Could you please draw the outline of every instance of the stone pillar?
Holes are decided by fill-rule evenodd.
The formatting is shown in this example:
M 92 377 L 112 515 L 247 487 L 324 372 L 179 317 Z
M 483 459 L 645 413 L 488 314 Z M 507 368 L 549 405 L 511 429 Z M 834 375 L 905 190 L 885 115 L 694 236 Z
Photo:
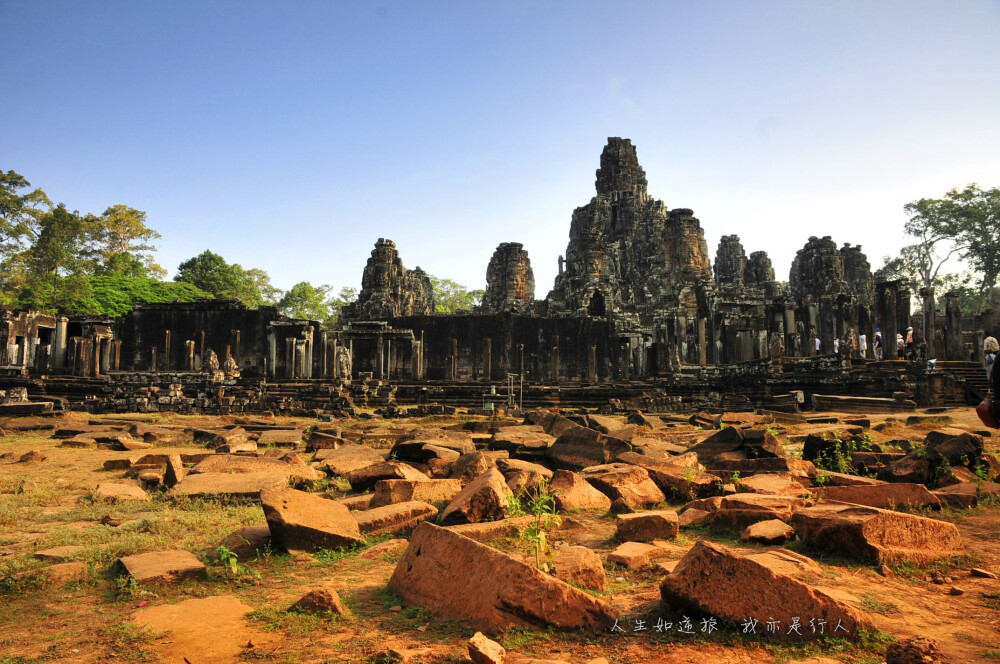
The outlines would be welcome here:
M 165 334 L 164 358 L 166 371 L 170 371 L 171 367 L 171 355 L 170 351 L 171 347 L 171 331 L 166 329 Z
M 620 363 L 621 369 L 620 374 L 623 380 L 627 381 L 630 380 L 630 351 L 629 344 L 623 342 L 620 346 Z
M 836 312 L 832 296 L 824 296 L 820 297 L 819 310 L 819 323 L 817 327 L 822 344 L 822 354 L 832 354 L 834 349 L 834 339 L 836 336 Z
M 158 350 L 155 346 L 151 350 L 151 361 L 150 372 L 158 372 Z
M 286 337 L 285 342 L 285 363 L 286 367 L 285 374 L 287 378 L 296 378 L 296 367 L 295 363 L 296 353 L 296 340 L 290 337 Z
M 784 330 L 785 333 L 783 341 L 786 349 L 786 356 L 798 356 L 798 345 L 795 339 L 796 327 L 796 321 L 794 309 L 790 306 L 786 304 L 783 310 Z
M 926 359 L 935 359 L 937 356 L 937 352 L 935 340 L 936 325 L 935 316 L 935 293 L 933 287 L 929 288 L 920 288 L 919 293 L 922 299 L 923 313 L 923 330 L 926 346 Z
M 201 360 L 203 367 L 207 361 L 206 354 L 206 334 L 204 330 L 201 330 L 199 334 L 199 355 Z
M 484 338 L 483 365 L 483 379 L 487 382 L 491 381 L 492 367 L 492 342 L 491 338 Z
M 552 335 L 551 340 L 551 350 L 550 363 L 551 379 L 554 383 L 559 381 L 559 365 L 560 361 L 559 354 L 559 339 L 558 335 Z
M 590 345 L 588 348 L 588 355 L 587 382 L 594 383 L 597 381 L 597 372 L 596 349 L 596 345 Z
M 900 286 L 897 292 L 897 302 L 896 306 L 897 318 L 897 331 L 903 334 L 905 341 L 906 333 L 906 328 L 911 326 L 911 320 L 912 298 L 909 286 L 904 281 Z
M 384 342 L 381 335 L 378 335 L 376 342 L 375 371 L 375 377 L 380 379 L 384 378 L 383 364 L 385 351 Z
M 53 353 L 53 368 L 57 370 L 64 370 L 66 366 L 67 338 L 67 333 L 68 317 L 64 316 L 57 316 L 56 320 L 55 337 Z
M 524 358 L 524 344 L 517 344 L 518 358 L 518 372 L 523 378 L 525 369 Z
M 185 342 L 186 358 L 185 370 L 191 372 L 195 370 L 194 355 L 195 357 L 195 343 L 192 339 Z
M 419 347 L 419 367 L 418 378 L 423 381 L 425 372 L 425 359 L 424 332 L 422 329 L 421 332 Z
M 386 341 L 386 378 L 391 381 L 393 378 L 393 370 L 394 366 L 393 357 L 392 340 L 391 338 Z
M 449 338 L 450 350 L 450 380 L 455 381 L 457 380 L 457 361 L 458 357 L 457 340 L 456 338 Z
M 962 344 L 962 315 L 958 293 L 953 291 L 945 294 L 946 301 L 945 312 L 945 358 L 950 361 L 959 361 L 965 359 Z
M 896 305 L 897 301 L 897 294 L 894 282 L 876 284 L 877 318 L 881 332 L 883 347 L 883 359 L 888 360 L 895 360 L 898 356 L 896 347 L 897 321 Z
M 698 348 L 699 365 L 706 365 L 708 361 L 707 336 L 706 323 L 707 323 L 706 318 L 702 317 L 698 319 Z
M 114 371 L 120 371 L 120 355 L 121 347 L 123 342 L 120 340 L 115 340 L 113 350 L 113 367 Z
M 276 364 L 276 357 L 277 351 L 276 336 L 273 329 L 268 331 L 267 339 L 268 347 L 268 354 L 265 361 L 267 364 L 265 372 L 265 377 L 277 377 Z M 202 353 L 201 358 L 204 363 L 204 356 Z
M 241 330 L 233 330 L 233 349 L 235 359 L 238 364 L 242 356 L 241 349 Z
M 112 338 L 106 338 L 101 340 L 100 347 L 100 368 L 102 373 L 107 373 L 111 368 L 111 352 Z
M 304 352 L 303 363 L 302 376 L 309 379 L 313 379 L 314 349 L 314 342 L 313 331 L 310 327 L 307 331 L 305 340 L 303 342 L 303 354 Z
M 339 343 L 338 339 L 334 337 L 331 344 L 331 353 L 332 361 L 327 370 L 326 377 L 337 377 L 339 369 L 338 366 L 338 349 Z

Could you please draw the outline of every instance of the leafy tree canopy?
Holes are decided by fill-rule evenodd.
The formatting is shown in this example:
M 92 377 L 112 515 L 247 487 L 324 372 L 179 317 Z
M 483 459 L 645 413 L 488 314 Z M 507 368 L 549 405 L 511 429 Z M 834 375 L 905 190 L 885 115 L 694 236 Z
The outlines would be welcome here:
M 201 254 L 181 263 L 174 278 L 175 281 L 189 283 L 217 298 L 230 298 L 237 299 L 251 307 L 258 307 L 273 302 L 274 295 L 281 292 L 271 286 L 267 273 L 262 270 L 246 270 L 238 264 L 229 264 L 219 255 L 207 250 Z
M 484 295 L 485 290 L 474 290 L 470 291 L 463 285 L 449 279 L 442 279 L 429 274 L 434 293 L 437 313 L 451 313 L 461 310 L 473 310 L 480 304 Z
M 333 287 L 327 285 L 314 286 L 308 282 L 299 282 L 286 292 L 278 302 L 277 306 L 282 314 L 291 318 L 327 321 L 331 315 L 330 303 L 326 300 Z

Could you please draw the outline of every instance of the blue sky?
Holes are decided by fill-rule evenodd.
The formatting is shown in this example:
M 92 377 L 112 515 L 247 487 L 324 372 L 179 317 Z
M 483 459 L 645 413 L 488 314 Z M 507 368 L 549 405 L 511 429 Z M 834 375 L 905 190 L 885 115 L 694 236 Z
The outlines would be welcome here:
M 713 259 L 720 235 L 738 233 L 747 251 L 768 250 L 780 279 L 786 279 L 795 252 L 813 234 L 863 246 L 875 268 L 902 244 L 903 204 L 975 181 L 988 188 L 1000 184 L 1000 2 L 378 2 L 0 2 L 0 91 L 0 169 L 14 169 L 73 209 L 98 213 L 119 202 L 148 211 L 148 223 L 163 234 L 157 259 L 172 273 L 179 262 L 208 248 L 245 267 L 263 267 L 281 289 L 300 281 L 356 287 L 376 238 L 395 239 L 404 264 L 481 289 L 489 258 L 499 242 L 522 241 L 531 256 L 539 299 L 549 291 L 567 241 L 572 211 L 594 196 L 594 173 L 607 136 L 631 137 L 647 175 L 650 194 L 672 207 L 691 207 L 702 223 Z

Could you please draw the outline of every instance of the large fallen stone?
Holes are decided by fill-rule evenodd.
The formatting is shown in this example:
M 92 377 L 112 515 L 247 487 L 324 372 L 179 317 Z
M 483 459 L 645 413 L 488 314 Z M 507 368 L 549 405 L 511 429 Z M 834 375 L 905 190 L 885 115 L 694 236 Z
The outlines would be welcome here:
M 964 432 L 958 435 L 952 436 L 927 444 L 928 451 L 933 451 L 932 460 L 943 459 L 951 466 L 970 466 L 976 463 L 983 452 L 983 441 L 981 436 L 972 433 Z M 929 439 L 932 434 L 928 434 Z
M 412 501 L 419 501 L 436 505 L 447 505 L 461 492 L 462 486 L 459 480 L 449 479 L 429 479 L 425 480 L 381 480 L 375 483 L 374 496 L 371 501 L 372 508 L 385 506 L 391 504 Z
M 652 458 L 632 452 L 622 454 L 618 456 L 619 461 L 644 468 L 658 488 L 666 494 L 677 496 L 686 499 L 699 498 L 714 495 L 719 492 L 723 482 L 720 477 L 702 471 L 697 468 L 686 467 L 669 460 L 665 461 Z
M 106 482 L 101 482 L 97 487 L 92 494 L 92 501 L 99 502 L 115 503 L 129 501 L 148 502 L 150 499 L 149 495 L 141 488 L 135 485 Z
M 505 517 L 509 508 L 511 493 L 505 482 L 504 476 L 494 468 L 466 486 L 452 501 L 442 513 L 441 525 L 452 525 L 500 519 Z
M 923 485 L 906 483 L 887 483 L 872 485 L 832 486 L 815 490 L 817 494 L 828 500 L 864 505 L 874 507 L 891 509 L 929 507 L 940 508 L 940 500 Z
M 380 480 L 393 479 L 401 479 L 419 481 L 429 480 L 428 476 L 408 464 L 396 461 L 385 461 L 352 470 L 345 476 L 354 491 L 364 491 L 371 488 Z
M 624 566 L 630 569 L 640 569 L 656 558 L 667 554 L 666 549 L 650 544 L 635 542 L 625 542 L 608 554 L 607 558 L 609 562 Z
M 729 528 L 741 530 L 757 522 L 776 519 L 786 522 L 790 521 L 795 510 L 812 504 L 812 502 L 803 498 L 787 496 L 777 496 L 762 494 L 743 493 L 723 497 L 713 518 L 712 527 L 719 529 Z
M 1000 496 L 1000 484 L 992 482 L 983 482 L 979 483 L 967 482 L 942 487 L 932 492 L 939 500 L 948 505 L 956 507 L 969 508 L 974 507 L 978 504 L 978 500 L 985 496 Z
M 553 471 L 540 464 L 522 460 L 521 459 L 497 459 L 497 468 L 504 475 L 508 485 L 515 492 L 523 486 L 533 487 L 543 482 L 547 482 L 552 479 Z
M 701 463 L 707 465 L 709 460 L 713 457 L 738 451 L 742 448 L 744 436 L 741 428 L 737 426 L 726 426 L 695 445 L 691 446 L 688 450 L 697 454 Z
M 700 539 L 664 579 L 660 587 L 662 602 L 672 606 L 688 609 L 726 621 L 742 624 L 752 619 L 757 621 L 758 635 L 799 639 L 820 637 L 819 630 L 813 631 L 809 626 L 809 620 L 825 621 L 826 636 L 852 636 L 871 623 L 863 613 L 817 588 L 812 588 L 797 579 L 778 573 L 759 562 L 738 554 L 721 545 Z M 779 630 L 769 634 L 766 626 L 769 621 L 779 621 Z
M 511 455 L 524 456 L 534 458 L 543 457 L 547 449 L 555 442 L 556 438 L 544 432 L 542 427 L 534 425 L 503 427 L 493 435 L 493 439 L 489 443 L 489 448 L 495 450 L 507 450 Z
M 388 585 L 410 605 L 424 607 L 435 617 L 463 622 L 486 634 L 496 634 L 510 627 L 543 628 L 547 626 L 595 631 L 609 628 L 618 617 L 617 609 L 596 598 L 501 552 L 425 521 L 416 528 L 406 551 L 399 561 Z
M 264 457 L 243 456 L 228 454 L 216 454 L 199 462 L 190 470 L 190 474 L 217 473 L 229 473 L 236 474 L 268 472 L 286 474 L 289 481 L 308 482 L 321 479 L 325 476 L 313 468 L 304 464 L 300 461 L 297 463 L 276 458 Z M 290 459 L 299 460 L 295 456 L 291 455 Z
M 361 541 L 362 537 L 358 524 L 347 507 L 325 498 L 297 490 L 287 489 L 265 489 L 259 494 L 267 523 L 275 541 L 282 546 L 291 550 L 313 551 L 320 548 L 334 549 L 355 544 Z
M 672 510 L 657 510 L 626 514 L 616 516 L 616 537 L 622 541 L 649 542 L 656 539 L 672 539 L 677 537 L 679 526 L 677 513 Z
M 498 643 L 489 639 L 481 632 L 477 632 L 468 642 L 468 647 L 469 657 L 474 664 L 504 664 L 506 657 L 506 650 Z
M 421 463 L 425 463 L 432 458 L 440 458 L 440 454 L 432 448 L 438 447 L 450 450 L 455 453 L 453 458 L 448 460 L 454 460 L 463 454 L 472 453 L 476 451 L 470 432 L 422 428 L 413 430 L 399 437 L 391 449 L 391 454 L 400 460 Z
M 530 515 L 514 517 L 499 520 L 455 525 L 445 527 L 450 531 L 482 543 L 486 543 L 492 540 L 514 536 L 523 528 L 530 524 L 534 517 Z
M 240 497 L 256 499 L 263 489 L 286 487 L 289 482 L 289 476 L 282 472 L 262 472 L 260 473 L 209 473 L 189 474 L 181 481 L 167 491 L 166 496 L 171 498 L 186 497 L 190 498 L 205 497 Z
M 741 536 L 741 540 L 767 545 L 775 545 L 782 544 L 790 539 L 794 538 L 794 529 L 785 522 L 778 520 L 768 520 L 755 523 L 747 527 L 743 532 Z
M 224 547 L 237 556 L 238 560 L 242 562 L 265 553 L 271 548 L 272 537 L 269 527 L 265 526 L 248 526 L 238 529 L 227 536 L 220 542 L 220 546 Z
M 607 511 L 611 506 L 611 499 L 595 488 L 585 479 L 578 474 L 567 470 L 556 470 L 549 485 L 549 490 L 555 497 L 556 506 L 559 511 L 566 512 L 574 510 L 596 510 Z
M 331 475 L 338 476 L 345 476 L 352 471 L 385 461 L 385 455 L 376 450 L 366 446 L 354 444 L 350 444 L 336 449 L 332 448 L 319 449 L 316 453 L 314 459 L 321 462 Z
M 437 508 L 427 503 L 416 501 L 411 501 L 387 505 L 367 510 L 358 510 L 349 512 L 357 522 L 361 532 L 367 535 L 376 535 L 384 533 L 396 534 L 414 528 L 418 523 L 435 517 L 438 512 Z
M 261 432 L 257 441 L 258 447 L 297 448 L 302 442 L 303 434 L 302 430 L 295 429 L 295 430 L 282 429 L 282 430 L 265 431 Z
M 477 451 L 472 453 L 462 455 L 454 464 L 449 473 L 450 478 L 459 480 L 464 486 L 480 477 L 496 467 L 497 461 L 508 456 L 508 451 Z
M 608 464 L 599 466 L 589 467 L 581 471 L 581 475 L 597 489 L 613 501 L 620 500 L 633 509 L 644 507 L 665 501 L 666 497 L 651 479 L 644 468 L 627 464 Z
M 760 473 L 746 478 L 741 478 L 735 482 L 736 491 L 772 495 L 809 497 L 810 493 L 802 484 L 788 477 L 775 474 Z
M 963 553 L 963 545 L 957 528 L 952 524 L 918 516 L 870 507 L 847 504 L 824 503 L 814 507 L 798 509 L 792 517 L 792 524 L 798 537 L 811 547 L 836 551 L 840 555 L 850 556 L 887 563 L 908 561 L 923 564 Z
M 289 607 L 288 611 L 313 614 L 329 613 L 335 615 L 349 615 L 350 613 L 343 604 L 335 587 L 331 585 L 324 585 L 308 591 Z
M 814 478 L 819 472 L 812 462 L 799 459 L 768 457 L 749 459 L 728 459 L 722 455 L 709 459 L 707 464 L 707 471 L 728 478 L 735 472 L 745 477 L 761 473 L 782 473 L 794 478 Z
M 140 584 L 147 583 L 175 583 L 189 579 L 205 578 L 207 574 L 206 566 L 195 557 L 191 552 L 183 550 L 168 550 L 125 556 L 118 559 L 119 571 L 127 574 Z
M 566 430 L 547 449 L 546 454 L 557 467 L 576 470 L 592 466 L 610 463 L 620 454 L 631 451 L 631 447 L 628 443 L 607 436 L 589 428 L 577 426 Z
M 581 546 L 563 546 L 554 552 L 552 561 L 554 569 L 553 573 L 557 578 L 580 587 L 596 591 L 604 591 L 606 584 L 606 575 L 600 556 L 591 549 Z

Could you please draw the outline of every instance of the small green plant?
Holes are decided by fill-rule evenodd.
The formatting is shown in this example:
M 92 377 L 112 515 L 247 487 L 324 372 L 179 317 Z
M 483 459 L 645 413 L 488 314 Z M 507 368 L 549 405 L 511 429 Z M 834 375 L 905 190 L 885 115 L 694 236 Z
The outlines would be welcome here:
M 741 476 L 739 472 L 740 471 L 734 471 L 730 479 L 730 483 L 735 484 L 739 483 Z
M 536 568 L 545 572 L 550 571 L 552 554 L 548 542 L 548 530 L 559 525 L 562 521 L 556 513 L 555 495 L 549 489 L 547 479 L 538 478 L 534 483 L 526 482 L 511 499 L 511 516 L 530 515 L 535 518 L 521 532 L 521 538 L 527 542 L 527 554 L 534 555 Z
M 237 554 L 221 544 L 216 550 L 216 554 L 220 563 L 226 571 L 228 576 L 233 579 L 245 579 L 260 580 L 260 574 L 248 566 L 240 565 Z
M 817 486 L 824 487 L 829 485 L 832 481 L 832 477 L 829 473 L 825 472 L 819 472 L 814 480 L 814 482 Z

